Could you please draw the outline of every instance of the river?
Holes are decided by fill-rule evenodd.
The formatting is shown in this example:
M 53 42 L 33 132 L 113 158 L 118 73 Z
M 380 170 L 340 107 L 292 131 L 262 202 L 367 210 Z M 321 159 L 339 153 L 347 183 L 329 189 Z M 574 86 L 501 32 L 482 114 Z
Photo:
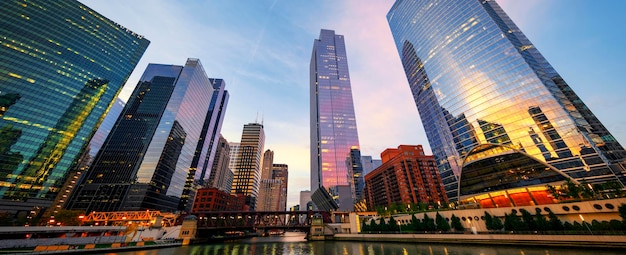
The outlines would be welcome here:
M 434 244 L 400 243 L 364 242 L 306 241 L 302 233 L 287 233 L 283 236 L 257 237 L 226 243 L 196 245 L 168 248 L 106 254 L 133 255 L 160 255 L 181 254 L 204 255 L 263 255 L 267 254 L 312 255 L 351 255 L 355 254 L 372 255 L 414 255 L 418 254 L 425 255 L 609 255 L 626 254 L 625 250 L 606 250 L 571 248 L 554 248 L 519 246 L 479 245 Z

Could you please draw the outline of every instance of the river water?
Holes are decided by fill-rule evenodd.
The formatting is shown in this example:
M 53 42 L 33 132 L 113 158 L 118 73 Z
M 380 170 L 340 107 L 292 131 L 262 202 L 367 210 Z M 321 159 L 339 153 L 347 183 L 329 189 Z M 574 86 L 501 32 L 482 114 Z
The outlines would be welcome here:
M 272 254 L 281 255 L 285 254 L 294 255 L 403 255 L 593 255 L 609 255 L 626 254 L 625 250 L 612 250 L 569 248 L 556 248 L 513 246 L 460 245 L 408 243 L 359 242 L 312 241 L 307 243 L 302 233 L 287 233 L 283 236 L 258 237 L 225 243 L 196 245 L 149 250 L 113 253 L 106 254 L 135 255 L 160 255 L 181 254 L 204 255 L 259 255 Z

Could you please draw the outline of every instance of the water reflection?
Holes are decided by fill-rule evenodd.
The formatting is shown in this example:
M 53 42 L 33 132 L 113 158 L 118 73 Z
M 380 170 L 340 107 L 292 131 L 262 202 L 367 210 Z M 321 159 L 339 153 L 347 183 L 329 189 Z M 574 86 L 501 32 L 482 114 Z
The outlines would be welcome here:
M 292 236 L 252 238 L 233 243 L 198 245 L 154 250 L 117 253 L 127 255 L 133 254 L 144 255 L 185 254 L 200 255 L 263 255 L 267 254 L 312 255 L 351 255 L 355 254 L 364 255 L 469 255 L 573 255 L 602 255 L 625 254 L 621 250 L 597 250 L 574 248 L 546 248 L 517 246 L 485 246 L 456 244 L 452 245 L 436 245 L 409 243 L 354 242 L 334 242 L 326 241 L 306 242 L 302 236 Z

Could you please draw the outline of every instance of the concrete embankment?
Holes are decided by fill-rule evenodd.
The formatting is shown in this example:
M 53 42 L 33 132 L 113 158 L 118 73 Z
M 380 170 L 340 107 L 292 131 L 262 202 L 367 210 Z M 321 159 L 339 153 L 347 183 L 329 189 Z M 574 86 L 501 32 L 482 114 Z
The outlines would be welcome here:
M 516 245 L 564 247 L 582 247 L 591 248 L 596 247 L 603 248 L 626 249 L 626 236 L 614 235 L 530 235 L 508 234 L 479 234 L 475 235 L 471 234 L 336 234 L 332 237 L 327 237 L 326 240 L 345 241 L 380 242 L 401 242 L 424 243 L 462 244 L 501 245 Z

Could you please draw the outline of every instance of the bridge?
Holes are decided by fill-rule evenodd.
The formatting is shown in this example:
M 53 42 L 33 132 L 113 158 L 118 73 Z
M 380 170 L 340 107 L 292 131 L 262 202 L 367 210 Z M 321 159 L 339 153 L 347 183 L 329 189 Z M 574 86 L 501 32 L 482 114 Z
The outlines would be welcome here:
M 193 214 L 197 217 L 197 228 L 199 237 L 209 237 L 213 235 L 220 235 L 227 232 L 235 232 L 244 231 L 265 233 L 272 230 L 296 230 L 304 232 L 309 232 L 311 226 L 311 222 L 314 217 L 318 217 L 322 219 L 324 223 L 331 223 L 331 216 L 330 212 L 324 211 L 232 211 L 228 212 L 212 211 L 205 211 L 203 212 L 197 212 Z

